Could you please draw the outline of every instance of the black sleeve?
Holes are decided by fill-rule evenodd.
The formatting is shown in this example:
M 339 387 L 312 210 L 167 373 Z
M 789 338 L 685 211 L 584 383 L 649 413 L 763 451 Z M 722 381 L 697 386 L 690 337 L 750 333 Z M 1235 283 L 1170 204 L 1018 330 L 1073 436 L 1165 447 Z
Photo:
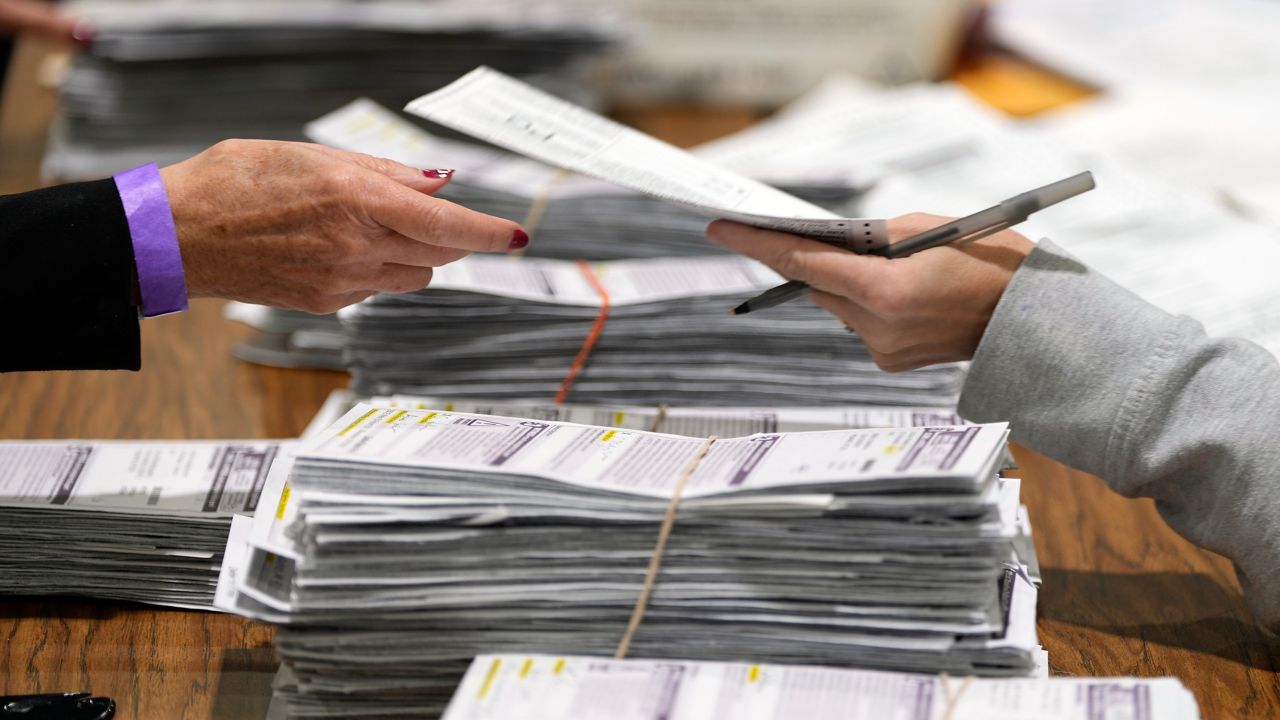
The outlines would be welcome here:
M 132 243 L 123 207 L 113 180 L 71 184 L 0 197 L 0 303 L 8 316 L 0 333 L 0 371 L 100 369 L 140 369 L 139 313 L 132 300 L 133 272 Z

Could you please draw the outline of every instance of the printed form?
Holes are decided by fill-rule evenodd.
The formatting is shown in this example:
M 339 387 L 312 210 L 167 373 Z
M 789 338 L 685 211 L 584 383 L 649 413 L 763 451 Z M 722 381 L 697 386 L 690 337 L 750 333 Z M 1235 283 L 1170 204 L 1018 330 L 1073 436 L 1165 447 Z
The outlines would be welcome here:
M 437 411 L 382 408 L 359 404 L 327 431 L 305 444 L 298 454 L 303 458 L 537 476 L 584 487 L 655 497 L 670 497 L 680 475 L 703 442 L 695 438 L 567 423 Z M 759 434 L 715 442 L 690 479 L 684 495 L 694 497 L 771 487 L 856 483 L 891 477 L 904 482 L 929 478 L 983 481 L 1007 434 L 1006 424 L 943 427 L 843 430 L 788 434 Z
M 809 237 L 864 253 L 888 243 L 884 220 L 839 217 L 826 210 L 788 194 L 702 160 L 692 154 L 555 97 L 487 67 L 479 67 L 453 83 L 410 102 L 404 110 L 525 156 L 685 206 L 708 217 L 728 219 L 750 225 Z
M 821 667 L 667 660 L 616 660 L 600 657 L 484 655 L 475 658 L 442 720 L 494 720 L 514 718 L 545 720 L 699 720 L 705 718 L 733 718 L 741 720 L 845 720 L 857 718 L 884 720 L 1102 720 L 1199 720 L 1194 696 L 1177 680 L 1128 678 L 972 679 Z

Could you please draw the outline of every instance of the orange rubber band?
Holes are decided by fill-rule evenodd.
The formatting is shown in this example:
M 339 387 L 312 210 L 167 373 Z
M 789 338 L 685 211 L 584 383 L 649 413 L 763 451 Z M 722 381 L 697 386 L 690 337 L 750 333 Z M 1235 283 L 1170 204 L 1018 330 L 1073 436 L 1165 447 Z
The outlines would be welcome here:
M 610 298 L 607 291 L 587 262 L 580 259 L 577 263 L 582 274 L 601 298 L 600 309 L 593 326 L 582 345 L 559 389 L 554 399 L 554 404 L 559 405 L 564 403 L 577 377 L 585 365 L 594 346 L 599 339 L 606 324 L 610 307 Z

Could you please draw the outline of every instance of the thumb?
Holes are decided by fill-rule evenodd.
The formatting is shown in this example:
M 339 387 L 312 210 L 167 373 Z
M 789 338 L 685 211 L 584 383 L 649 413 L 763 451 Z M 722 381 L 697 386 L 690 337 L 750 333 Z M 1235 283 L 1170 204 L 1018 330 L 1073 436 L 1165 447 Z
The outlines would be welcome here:
M 455 171 L 451 169 L 419 169 L 385 158 L 354 152 L 345 151 L 321 145 L 309 145 L 313 149 L 329 156 L 355 164 L 389 178 L 407 187 L 426 194 L 433 194 L 447 185 Z

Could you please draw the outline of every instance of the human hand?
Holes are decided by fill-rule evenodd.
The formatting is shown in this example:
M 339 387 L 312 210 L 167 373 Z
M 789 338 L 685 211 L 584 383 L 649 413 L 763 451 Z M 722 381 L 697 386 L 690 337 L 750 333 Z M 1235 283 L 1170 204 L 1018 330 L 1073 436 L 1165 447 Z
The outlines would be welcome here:
M 229 139 L 185 161 L 161 169 L 177 229 L 188 292 L 191 297 L 210 296 L 315 312 L 330 312 L 380 292 L 408 292 L 428 285 L 433 268 L 459 259 L 473 251 L 504 252 L 526 246 L 528 237 L 515 222 L 485 215 L 430 196 L 449 182 L 447 177 L 429 177 L 422 171 L 385 159 L 304 143 Z
M 936 363 L 971 359 L 996 306 L 1015 271 L 1034 245 L 1017 232 L 1004 231 L 971 243 L 937 247 L 898 259 L 855 254 L 815 241 L 719 220 L 707 227 L 709 239 L 729 249 L 761 261 L 785 277 L 806 282 L 815 289 L 811 300 L 843 321 L 863 339 L 878 367 L 893 373 Z M 891 240 L 900 240 L 946 222 L 949 218 L 916 213 L 888 221 Z
M 69 40 L 85 45 L 91 44 L 93 39 L 93 30 L 87 23 L 63 12 L 55 4 L 33 0 L 0 0 L 0 35 L 30 32 L 48 37 Z

